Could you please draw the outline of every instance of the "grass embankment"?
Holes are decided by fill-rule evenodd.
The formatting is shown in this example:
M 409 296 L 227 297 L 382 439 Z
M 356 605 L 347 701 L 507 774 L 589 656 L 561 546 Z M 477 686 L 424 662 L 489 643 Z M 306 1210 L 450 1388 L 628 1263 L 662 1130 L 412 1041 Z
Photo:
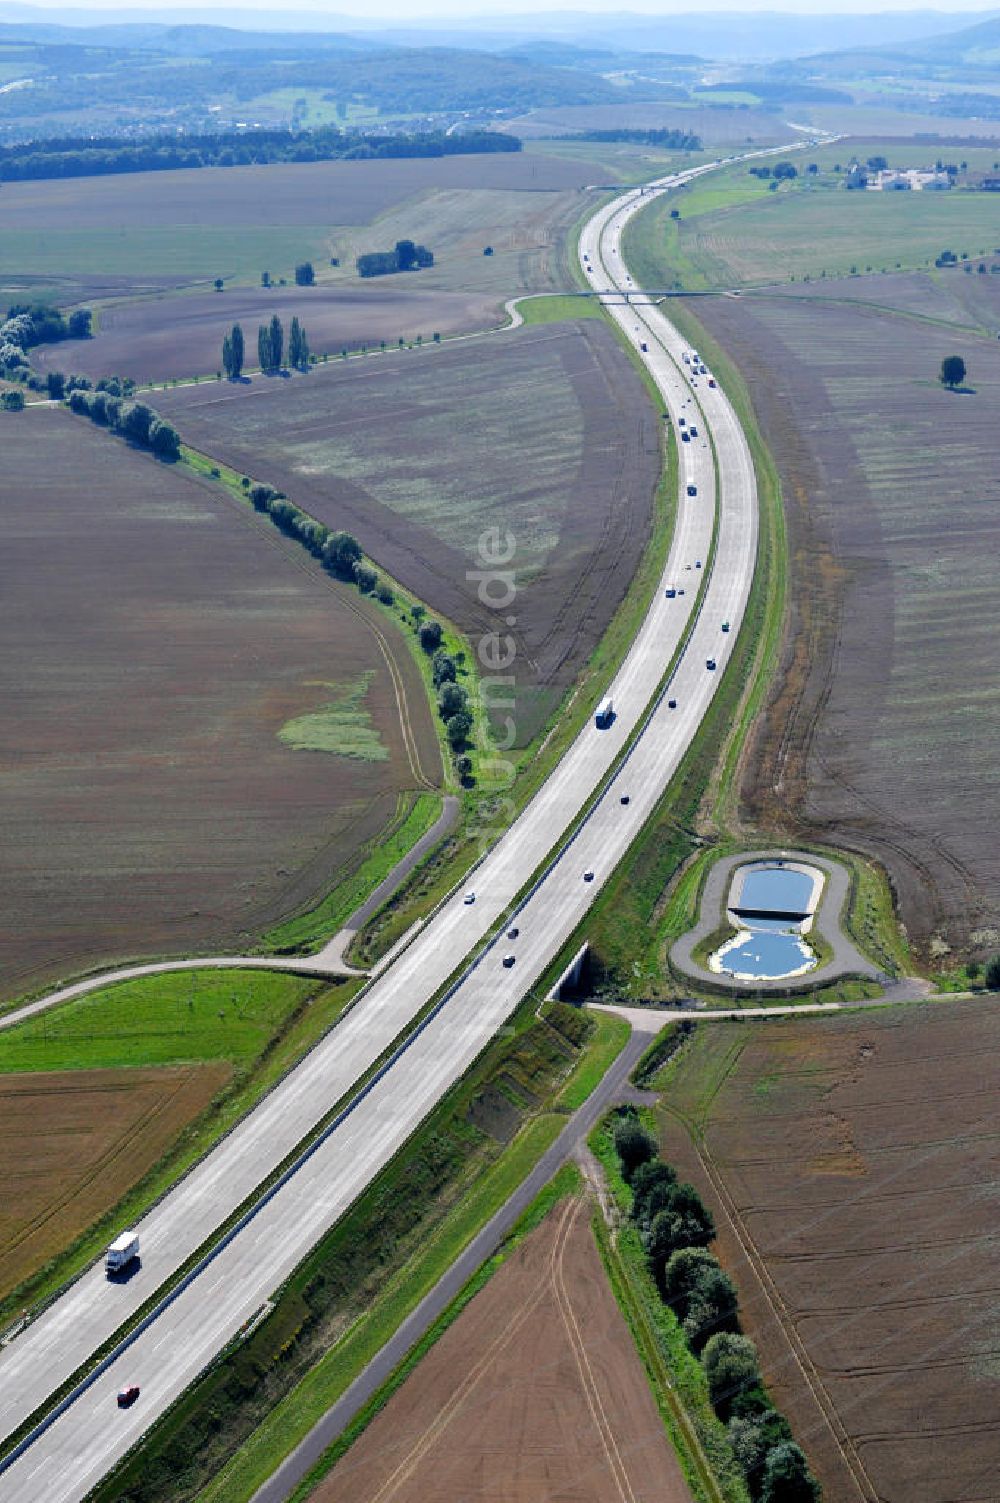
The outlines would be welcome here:
M 367 847 L 360 864 L 313 908 L 267 931 L 260 947 L 267 952 L 279 954 L 308 953 L 333 935 L 435 823 L 441 812 L 441 798 L 436 794 L 405 795 L 399 797 L 396 817 L 391 826 Z
M 723 1426 L 712 1408 L 703 1367 L 688 1345 L 681 1325 L 655 1286 L 637 1228 L 630 1219 L 631 1193 L 623 1181 L 607 1118 L 591 1135 L 590 1144 L 603 1169 L 621 1220 L 613 1236 L 599 1226 L 598 1241 L 611 1284 L 643 1361 L 656 1402 L 696 1503 L 747 1503 L 748 1495 Z M 642 1113 L 648 1127 L 656 1134 L 653 1113 Z
M 506 1200 L 564 1126 L 569 1105 L 593 1076 L 592 1052 L 609 1063 L 626 1039 L 620 1028 L 556 1003 L 537 1018 L 527 1003 L 514 1018 L 513 1037 L 493 1040 L 470 1072 L 441 1101 L 404 1148 L 284 1285 L 267 1320 L 241 1345 L 237 1344 L 183 1397 L 94 1496 L 98 1503 L 169 1503 L 198 1491 L 205 1503 L 248 1498 L 368 1362 L 479 1229 Z
M 601 319 L 605 316 L 598 299 L 571 295 L 543 295 L 527 297 L 519 301 L 517 306 L 525 325 L 534 325 L 578 319 Z
M 339 1017 L 360 984 L 354 981 L 332 984 L 264 971 L 186 971 L 142 978 L 97 991 L 0 1032 L 0 1073 L 125 1067 L 216 1060 L 232 1063 L 231 1081 L 151 1171 L 79 1237 L 0 1304 L 0 1322 L 45 1299 L 100 1254 L 113 1232 L 136 1220 L 230 1129 Z

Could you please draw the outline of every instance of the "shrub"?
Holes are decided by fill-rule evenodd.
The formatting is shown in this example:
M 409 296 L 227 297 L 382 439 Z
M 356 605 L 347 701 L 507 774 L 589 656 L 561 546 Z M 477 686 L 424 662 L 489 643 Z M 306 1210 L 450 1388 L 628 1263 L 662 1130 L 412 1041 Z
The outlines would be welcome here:
M 632 1217 L 639 1225 L 647 1227 L 657 1213 L 667 1208 L 671 1192 L 676 1183 L 676 1171 L 661 1160 L 656 1159 L 641 1163 L 632 1176 L 631 1185 L 633 1198 Z
M 621 1164 L 623 1179 L 630 1184 L 633 1176 L 640 1166 L 656 1157 L 657 1153 L 657 1145 L 655 1140 L 634 1116 L 629 1115 L 621 1118 L 616 1122 L 613 1133 L 614 1147 Z
M 449 717 L 445 722 L 446 733 L 451 746 L 455 749 L 465 746 L 473 726 L 473 717 L 467 709 L 461 709 Z
M 730 1419 L 735 1398 L 745 1390 L 759 1387 L 761 1381 L 757 1350 L 753 1342 L 746 1336 L 726 1332 L 713 1335 L 706 1344 L 702 1356 L 711 1403 L 722 1420 Z
M 148 440 L 151 450 L 160 458 L 167 461 L 176 461 L 180 456 L 180 437 L 174 426 L 160 418 L 155 418 L 149 427 Z
M 16 391 L 7 391 L 2 394 L 2 410 L 9 412 L 15 412 L 22 411 L 25 406 L 25 400 L 23 392 L 15 390 Z
M 457 712 L 466 709 L 467 697 L 465 690 L 455 682 L 448 682 L 443 685 L 439 694 L 439 705 L 441 716 L 446 721 Z
M 361 560 L 361 546 L 352 535 L 342 530 L 331 534 L 324 545 L 322 557 L 325 565 L 340 578 L 353 579 L 354 566 Z
M 804 1455 L 799 1447 L 791 1440 L 780 1442 L 769 1450 L 765 1458 L 760 1496 L 761 1503 L 819 1503 L 820 1489 L 810 1471 Z
M 443 634 L 441 625 L 437 621 L 429 620 L 422 623 L 419 629 L 419 642 L 426 653 L 434 653 L 440 646 Z
M 456 681 L 457 672 L 455 661 L 444 649 L 440 649 L 434 653 L 432 664 L 432 674 L 435 687 L 440 688 L 443 684 Z
M 378 578 L 376 571 L 364 562 L 357 562 L 354 567 L 354 578 L 359 590 L 365 594 L 371 594 L 377 586 Z
M 1000 991 L 1000 955 L 996 955 L 987 962 L 984 974 L 984 981 L 987 988 L 992 991 Z
M 258 483 L 249 486 L 249 498 L 255 509 L 259 511 L 267 510 L 269 503 L 277 494 L 273 487 L 266 484 Z
M 383 582 L 379 586 L 377 592 L 377 597 L 380 602 L 385 605 L 390 606 L 394 603 L 394 593 L 390 587 Z

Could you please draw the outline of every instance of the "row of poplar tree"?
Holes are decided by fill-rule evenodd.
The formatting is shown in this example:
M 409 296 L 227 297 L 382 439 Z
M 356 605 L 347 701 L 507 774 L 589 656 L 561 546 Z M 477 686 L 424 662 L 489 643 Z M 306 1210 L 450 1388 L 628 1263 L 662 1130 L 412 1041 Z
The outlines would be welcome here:
M 268 323 L 258 327 L 258 361 L 261 371 L 266 374 L 274 374 L 283 368 L 285 352 L 285 334 L 280 318 L 275 314 Z M 235 324 L 222 341 L 222 365 L 229 380 L 240 380 L 245 362 L 245 340 L 241 325 Z M 287 364 L 294 369 L 306 370 L 310 363 L 310 352 L 307 337 L 297 317 L 293 317 L 288 335 Z

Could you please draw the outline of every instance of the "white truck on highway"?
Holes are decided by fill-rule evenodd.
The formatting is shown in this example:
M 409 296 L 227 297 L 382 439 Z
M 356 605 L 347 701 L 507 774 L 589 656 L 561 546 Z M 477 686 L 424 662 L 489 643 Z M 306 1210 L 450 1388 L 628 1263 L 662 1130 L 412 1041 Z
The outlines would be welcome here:
M 604 729 L 611 725 L 614 718 L 613 700 L 609 695 L 600 702 L 595 713 L 595 724 L 598 729 Z
M 107 1249 L 105 1263 L 106 1274 L 110 1276 L 120 1273 L 132 1264 L 139 1256 L 139 1235 L 133 1231 L 126 1231 L 118 1236 Z

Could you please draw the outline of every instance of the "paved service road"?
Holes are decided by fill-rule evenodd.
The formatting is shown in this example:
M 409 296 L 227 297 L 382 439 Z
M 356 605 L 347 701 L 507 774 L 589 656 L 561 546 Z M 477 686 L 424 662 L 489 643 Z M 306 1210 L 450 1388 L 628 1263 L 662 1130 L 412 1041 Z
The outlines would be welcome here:
M 695 418 L 700 439 L 679 446 L 682 481 L 674 536 L 660 587 L 631 650 L 611 686 L 617 718 L 606 731 L 587 725 L 534 799 L 469 879 L 477 900 L 466 906 L 461 890 L 445 903 L 398 958 L 364 990 L 357 1005 L 248 1117 L 141 1222 L 142 1269 L 125 1285 L 110 1285 L 94 1266 L 0 1354 L 0 1434 L 10 1434 L 156 1291 L 380 1058 L 505 914 L 601 784 L 655 697 L 665 670 L 688 635 L 670 682 L 628 756 L 580 828 L 517 912 L 518 938 L 495 941 L 478 957 L 438 1010 L 321 1143 L 212 1260 L 0 1476 L 0 1501 L 69 1503 L 82 1498 L 254 1313 L 393 1155 L 509 1016 L 571 934 L 655 806 L 702 720 L 735 641 L 752 581 L 757 539 L 757 500 L 752 462 L 740 425 L 721 390 L 691 386 L 680 339 L 659 308 L 618 303 L 608 309 L 643 355 L 674 424 Z M 627 288 L 619 244 L 624 223 L 651 197 L 648 187 L 605 206 L 587 226 L 580 246 L 608 288 Z M 141 1398 L 119 1413 L 114 1394 L 129 1381 L 141 1384 Z M 716 515 L 716 473 L 720 484 L 714 562 L 709 569 Z M 711 430 L 717 464 L 705 436 Z
M 417 1341 L 421 1339 L 483 1263 L 491 1257 L 524 1212 L 565 1161 L 579 1149 L 605 1110 L 623 1101 L 644 1098 L 629 1085 L 629 1077 L 662 1025 L 660 1016 L 639 1019 L 628 1042 L 586 1102 L 570 1118 L 565 1128 L 509 1199 L 473 1239 L 342 1396 L 315 1425 L 275 1473 L 253 1496 L 253 1503 L 282 1503 L 325 1451 L 390 1376 Z

